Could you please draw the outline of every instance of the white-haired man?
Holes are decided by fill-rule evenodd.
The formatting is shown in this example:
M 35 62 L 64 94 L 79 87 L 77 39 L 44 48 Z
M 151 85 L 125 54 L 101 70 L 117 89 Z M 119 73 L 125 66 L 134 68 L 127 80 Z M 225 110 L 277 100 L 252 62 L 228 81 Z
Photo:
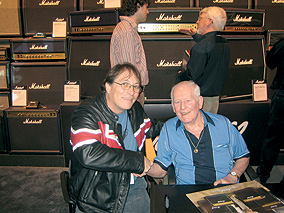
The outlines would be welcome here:
M 218 32 L 223 30 L 225 26 L 227 18 L 225 10 L 219 7 L 206 7 L 200 11 L 200 15 L 196 23 L 198 27 L 197 33 L 192 29 L 180 29 L 180 32 L 192 36 L 197 43 L 189 52 L 190 57 L 188 62 L 186 71 L 179 73 L 178 77 L 179 81 L 192 80 L 200 86 L 201 94 L 204 98 L 204 103 L 203 110 L 208 112 L 217 113 L 219 105 L 219 97 L 221 94 L 227 75 L 230 58 L 230 49 L 226 39 L 218 35 Z

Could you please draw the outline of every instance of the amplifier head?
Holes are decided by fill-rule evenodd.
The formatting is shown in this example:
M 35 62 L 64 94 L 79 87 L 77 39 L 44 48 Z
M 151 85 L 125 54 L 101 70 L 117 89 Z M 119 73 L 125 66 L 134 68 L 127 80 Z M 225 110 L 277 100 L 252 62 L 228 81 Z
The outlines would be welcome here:
M 10 88 L 10 62 L 8 61 L 0 61 L 0 89 L 9 90 Z
M 81 80 L 81 92 L 82 98 L 91 96 L 92 97 L 96 96 L 100 91 L 100 87 L 105 76 L 107 72 L 110 68 L 110 49 L 109 51 L 111 35 L 106 36 L 78 37 L 69 37 L 69 48 L 68 71 L 68 80 L 74 81 Z
M 142 23 L 138 24 L 138 32 L 143 33 L 150 33 L 173 32 L 177 33 L 180 28 L 195 28 L 197 27 L 196 22 L 199 16 L 200 8 L 184 8 L 178 7 L 180 8 L 149 8 L 149 13 L 146 21 Z
M 0 9 L 0 18 L 1 22 L 0 23 L 0 37 L 3 36 L 7 37 L 12 36 L 22 36 L 22 26 L 21 15 L 20 4 L 20 0 L 1 0 Z
M 264 36 L 250 35 L 243 35 L 237 36 L 229 35 L 223 37 L 227 38 L 230 48 L 230 59 L 229 68 L 226 81 L 225 82 L 221 96 L 221 101 L 229 100 L 231 99 L 251 97 L 252 95 L 252 80 L 262 80 L 266 79 L 265 71 L 266 69 L 265 65 L 264 42 Z
M 196 7 L 200 7 L 204 8 L 205 7 L 214 6 L 226 8 L 237 8 L 252 9 L 252 0 L 217 0 L 196 0 Z
M 92 10 L 82 11 L 70 12 L 69 18 L 70 20 L 70 34 L 87 34 L 108 33 L 112 33 L 116 25 L 119 21 L 119 11 L 116 9 L 101 9 L 97 10 Z
M 58 109 L 54 108 L 50 108 L 33 110 L 26 109 L 23 107 L 11 107 L 5 111 L 5 117 L 7 121 L 8 130 L 9 152 L 14 153 L 23 153 L 40 154 L 44 153 L 49 154 L 61 154 L 62 152 L 61 132 L 60 125 L 60 118 Z
M 64 90 L 63 92 L 64 83 L 67 79 L 67 62 L 25 62 L 21 63 L 15 62 L 11 64 L 11 88 L 14 88 L 14 86 L 27 86 L 28 88 L 27 94 L 28 98 L 28 101 L 39 101 L 43 105 L 59 105 L 63 102 Z
M 55 60 L 65 60 L 67 57 L 67 48 L 66 39 L 64 38 L 20 38 L 16 39 L 12 39 L 10 40 L 11 44 L 11 49 L 12 59 L 16 61 L 32 61 Z
M 190 50 L 195 43 L 191 37 L 182 35 L 172 36 L 161 35 L 157 36 L 146 35 L 142 36 L 142 40 L 146 56 L 147 64 L 149 75 L 150 82 L 145 89 L 145 97 L 149 100 L 157 99 L 159 100 L 166 99 L 170 99 L 170 95 L 171 87 L 177 83 L 176 78 L 178 71 L 182 70 L 182 66 L 184 57 L 185 50 Z
M 50 36 L 52 35 L 52 31 L 53 21 L 57 20 L 61 20 L 68 21 L 68 15 L 70 11 L 77 11 L 77 0 L 63 0 L 65 1 L 59 0 L 55 1 L 39 0 L 22 0 L 23 19 L 24 31 L 25 36 L 31 36 L 39 32 L 44 33 Z M 69 31 L 67 28 L 67 32 Z
M 224 31 L 222 32 L 263 32 L 265 14 L 265 10 L 245 9 L 239 9 L 225 8 L 225 10 L 227 14 L 227 20 Z

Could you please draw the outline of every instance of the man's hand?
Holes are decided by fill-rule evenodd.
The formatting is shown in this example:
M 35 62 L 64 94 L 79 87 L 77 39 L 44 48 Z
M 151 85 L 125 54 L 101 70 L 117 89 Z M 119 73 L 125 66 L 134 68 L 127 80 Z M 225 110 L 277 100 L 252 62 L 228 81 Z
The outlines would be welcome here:
M 221 179 L 214 182 L 214 186 L 216 186 L 220 184 L 232 184 L 237 183 L 238 179 L 237 177 L 233 176 L 230 174 L 227 175 L 227 176 Z
M 145 176 L 152 166 L 153 164 L 153 162 L 148 159 L 148 158 L 144 156 L 144 170 L 142 174 L 138 174 L 134 173 L 133 172 L 134 176 L 138 177 L 142 177 Z
M 191 36 L 196 34 L 196 31 L 194 29 L 190 28 L 181 28 L 183 29 L 179 29 L 179 32 L 184 34 L 189 35 Z

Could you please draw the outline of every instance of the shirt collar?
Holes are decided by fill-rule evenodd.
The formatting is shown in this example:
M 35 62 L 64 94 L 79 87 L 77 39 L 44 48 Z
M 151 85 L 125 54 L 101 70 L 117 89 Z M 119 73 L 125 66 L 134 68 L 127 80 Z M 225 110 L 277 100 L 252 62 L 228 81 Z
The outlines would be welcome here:
M 211 117 L 206 113 L 202 110 L 199 110 L 202 112 L 204 120 L 204 127 L 209 123 L 215 126 L 215 124 Z M 184 125 L 178 118 L 176 125 L 176 131 L 179 127 L 183 127 L 184 129 Z
M 137 30 L 138 29 L 138 25 L 127 16 L 121 16 L 119 17 L 121 21 L 127 21 L 133 28 Z

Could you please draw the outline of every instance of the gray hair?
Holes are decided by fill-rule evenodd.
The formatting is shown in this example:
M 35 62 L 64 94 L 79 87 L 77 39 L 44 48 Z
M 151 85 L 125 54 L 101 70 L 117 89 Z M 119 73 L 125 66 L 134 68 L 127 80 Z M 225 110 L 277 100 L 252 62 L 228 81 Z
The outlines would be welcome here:
M 194 81 L 190 80 L 188 81 L 184 81 L 180 82 L 172 87 L 171 92 L 171 100 L 173 103 L 173 93 L 176 87 L 177 87 L 183 84 L 184 85 L 190 86 L 193 87 L 194 93 L 195 96 L 197 100 L 198 100 L 198 99 L 200 96 L 200 88 Z
M 224 28 L 226 24 L 227 18 L 226 11 L 222 8 L 214 6 L 210 7 L 207 7 L 203 9 L 200 11 L 200 16 L 203 12 L 204 13 L 206 14 L 206 18 L 212 19 L 213 23 L 213 29 L 216 31 L 222 31 Z

